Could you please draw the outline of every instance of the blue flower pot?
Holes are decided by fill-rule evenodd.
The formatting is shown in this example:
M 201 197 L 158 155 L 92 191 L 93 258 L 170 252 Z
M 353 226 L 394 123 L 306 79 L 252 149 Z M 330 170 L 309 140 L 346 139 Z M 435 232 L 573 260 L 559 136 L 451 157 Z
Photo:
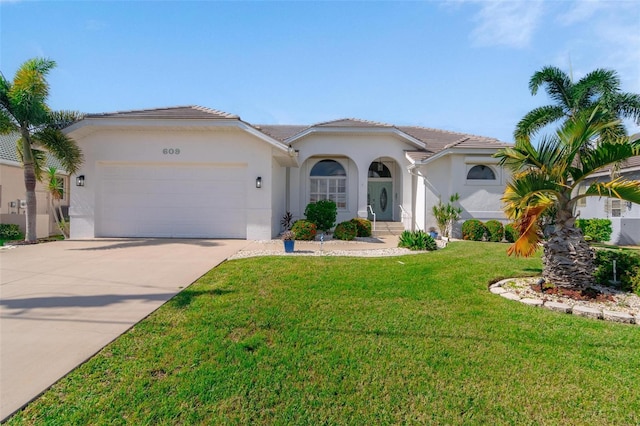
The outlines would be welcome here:
M 294 252 L 294 248 L 295 240 L 283 240 L 284 244 L 285 252 L 288 253 L 292 253 Z

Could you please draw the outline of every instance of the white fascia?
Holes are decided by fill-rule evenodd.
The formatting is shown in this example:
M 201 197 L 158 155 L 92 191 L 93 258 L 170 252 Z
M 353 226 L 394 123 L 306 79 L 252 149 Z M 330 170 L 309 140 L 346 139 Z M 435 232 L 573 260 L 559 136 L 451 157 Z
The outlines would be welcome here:
M 439 152 L 430 157 L 418 162 L 414 162 L 415 166 L 425 165 L 445 156 L 454 154 L 475 155 L 491 155 L 495 153 L 499 148 L 450 148 Z
M 330 133 L 349 134 L 392 134 L 402 139 L 419 148 L 425 149 L 427 144 L 393 127 L 384 128 L 348 127 L 311 127 L 285 140 L 285 144 L 291 144 L 296 142 L 310 134 L 319 133 L 332 134 Z

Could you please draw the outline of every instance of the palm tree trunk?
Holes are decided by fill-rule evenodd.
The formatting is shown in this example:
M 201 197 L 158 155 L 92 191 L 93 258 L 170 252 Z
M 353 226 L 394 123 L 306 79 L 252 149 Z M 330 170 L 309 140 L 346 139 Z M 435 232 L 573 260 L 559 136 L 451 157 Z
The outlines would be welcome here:
M 27 207 L 26 212 L 26 226 L 25 241 L 32 243 L 37 242 L 36 219 L 37 208 L 35 188 L 36 186 L 36 178 L 33 154 L 31 150 L 31 143 L 29 131 L 26 127 L 21 129 L 23 149 L 23 163 L 25 190 L 26 202 Z
M 544 245 L 543 262 L 543 277 L 549 282 L 561 287 L 586 288 L 594 284 L 595 258 L 594 252 L 585 241 L 580 229 L 575 226 L 575 218 L 570 209 L 559 209 L 556 218 L 555 228 L 548 240 Z

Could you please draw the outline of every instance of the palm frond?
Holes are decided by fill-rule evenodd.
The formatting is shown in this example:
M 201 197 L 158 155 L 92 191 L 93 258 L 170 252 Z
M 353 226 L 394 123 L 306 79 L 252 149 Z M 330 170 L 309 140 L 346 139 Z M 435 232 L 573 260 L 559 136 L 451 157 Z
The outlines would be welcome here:
M 595 148 L 585 151 L 581 154 L 579 159 L 580 163 L 580 169 L 571 169 L 576 174 L 572 174 L 572 178 L 577 181 L 582 179 L 598 171 L 604 167 L 621 162 L 635 155 L 637 151 L 631 143 L 615 142 L 601 142 Z
M 609 106 L 615 113 L 624 117 L 632 119 L 638 124 L 640 124 L 640 94 L 630 93 L 616 93 L 612 100 L 612 105 Z
M 69 173 L 73 174 L 79 169 L 82 164 L 83 158 L 82 152 L 75 141 L 60 130 L 54 128 L 48 127 L 37 132 L 33 135 L 33 139 L 39 144 L 48 150 L 52 154 L 59 159 L 65 170 Z
M 514 137 L 516 140 L 533 136 L 539 132 L 542 128 L 559 120 L 565 116 L 565 112 L 561 106 L 548 105 L 540 107 L 534 109 L 525 115 L 517 124 L 514 133 Z
M 33 160 L 35 177 L 38 181 L 42 181 L 43 171 L 47 161 L 46 153 L 43 151 L 32 147 L 31 152 Z M 16 152 L 20 163 L 24 165 L 24 148 L 23 139 L 19 138 L 16 144 Z
M 545 85 L 545 89 L 549 96 L 560 104 L 565 106 L 566 108 L 570 108 L 572 104 L 572 89 L 573 84 L 569 76 L 559 68 L 551 66 L 544 66 L 541 70 L 536 72 L 530 79 L 529 86 L 532 95 L 536 95 L 540 86 Z
M 505 205 L 505 212 L 510 219 L 515 220 L 530 206 L 547 205 L 555 203 L 560 196 L 569 190 L 564 188 L 563 184 L 549 179 L 544 171 L 532 169 L 512 176 L 512 180 L 507 185 L 502 200 Z
M 13 118 L 8 112 L 3 109 L 0 109 L 0 134 L 7 134 L 18 130 L 19 128 L 15 122 Z
M 612 70 L 602 69 L 597 69 L 582 77 L 574 86 L 574 92 L 576 96 L 576 106 L 584 108 L 589 106 L 613 93 L 618 92 L 620 88 L 620 80 L 616 72 Z
M 7 95 L 11 108 L 12 115 L 20 122 L 26 121 L 36 126 L 45 122 L 48 116 L 48 109 L 45 102 L 49 93 L 49 85 L 45 77 L 51 69 L 55 66 L 55 62 L 44 58 L 35 58 L 25 62 L 18 70 L 15 75 L 13 83 Z
M 47 123 L 47 126 L 55 128 L 61 130 L 83 119 L 85 114 L 77 111 L 61 110 L 59 111 L 51 111 L 49 115 L 49 119 Z
M 640 181 L 636 180 L 630 180 L 621 177 L 608 182 L 596 182 L 589 186 L 582 197 L 589 196 L 594 196 L 615 198 L 640 204 Z
M 535 253 L 541 241 L 540 230 L 538 224 L 538 220 L 545 210 L 552 206 L 548 204 L 540 204 L 540 205 L 528 207 L 515 223 L 516 228 L 520 231 L 520 237 L 511 245 L 507 251 L 508 256 L 513 255 L 517 257 L 530 257 Z

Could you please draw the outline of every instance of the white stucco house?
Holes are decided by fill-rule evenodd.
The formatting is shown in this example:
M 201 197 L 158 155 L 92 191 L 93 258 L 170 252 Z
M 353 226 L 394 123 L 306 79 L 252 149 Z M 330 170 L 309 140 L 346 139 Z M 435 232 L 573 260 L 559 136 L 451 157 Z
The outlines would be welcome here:
M 376 220 L 402 222 L 406 229 L 426 229 L 436 225 L 430 209 L 440 200 L 447 201 L 451 194 L 459 192 L 463 218 L 504 219 L 500 201 L 508 176 L 491 156 L 507 144 L 495 139 L 420 127 L 400 126 L 354 119 L 343 119 L 311 125 L 252 125 L 231 114 L 196 106 L 186 106 L 89 115 L 65 130 L 83 149 L 85 163 L 73 180 L 76 184 L 71 192 L 71 237 L 75 239 L 102 237 L 193 237 L 262 240 L 277 236 L 281 231 L 280 219 L 289 210 L 295 218 L 303 218 L 307 203 L 323 199 L 332 199 L 338 204 L 338 221 L 376 215 Z
M 612 235 L 609 243 L 619 245 L 640 245 L 640 205 L 614 198 L 602 197 L 588 197 L 578 201 L 576 208 L 577 215 L 581 218 L 586 219 L 597 218 L 610 219 L 612 223 Z M 626 178 L 632 180 L 640 180 L 640 156 L 635 156 L 624 162 L 621 166 L 619 173 Z M 611 180 L 611 171 L 609 167 L 592 175 L 592 179 L 585 180 L 578 189 L 579 193 L 584 193 L 594 180 L 607 181 Z

